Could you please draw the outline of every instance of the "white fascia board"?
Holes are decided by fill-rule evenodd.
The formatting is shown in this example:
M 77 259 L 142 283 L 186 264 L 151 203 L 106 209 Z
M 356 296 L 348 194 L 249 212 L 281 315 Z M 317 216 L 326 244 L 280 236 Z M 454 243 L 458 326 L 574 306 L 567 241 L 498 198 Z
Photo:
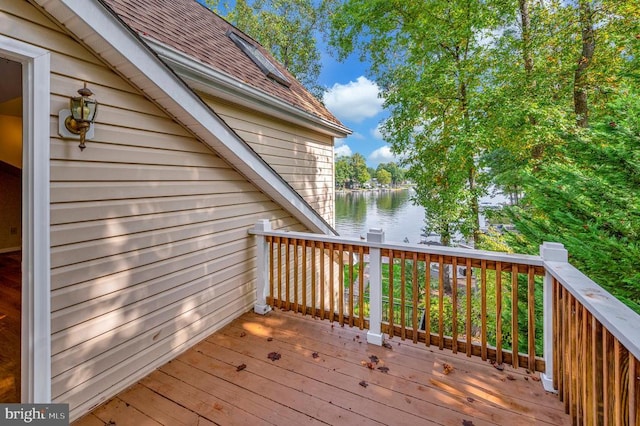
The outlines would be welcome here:
M 82 42 L 100 56 L 118 72 L 144 92 L 147 96 L 210 147 L 260 189 L 312 231 L 335 236 L 336 231 L 276 172 L 209 108 L 142 40 L 116 17 L 98 0 L 33 0 L 51 16 L 80 38 Z
M 140 34 L 147 44 L 181 77 L 194 89 L 235 103 L 310 129 L 337 138 L 343 138 L 351 134 L 351 130 L 341 125 L 329 121 L 295 107 L 262 91 L 244 83 L 230 75 L 217 70 L 178 50 L 147 36 Z

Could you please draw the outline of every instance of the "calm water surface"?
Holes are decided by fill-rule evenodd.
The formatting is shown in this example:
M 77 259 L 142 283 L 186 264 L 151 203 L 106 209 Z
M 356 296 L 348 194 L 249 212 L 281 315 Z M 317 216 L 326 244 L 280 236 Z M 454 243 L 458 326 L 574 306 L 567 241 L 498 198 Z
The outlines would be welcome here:
M 336 192 L 336 229 L 341 236 L 356 238 L 365 237 L 368 230 L 372 228 L 382 228 L 385 233 L 385 241 L 392 242 L 403 242 L 406 238 L 412 243 L 419 243 L 424 226 L 424 208 L 412 204 L 410 200 L 411 190 L 387 190 L 381 191 Z

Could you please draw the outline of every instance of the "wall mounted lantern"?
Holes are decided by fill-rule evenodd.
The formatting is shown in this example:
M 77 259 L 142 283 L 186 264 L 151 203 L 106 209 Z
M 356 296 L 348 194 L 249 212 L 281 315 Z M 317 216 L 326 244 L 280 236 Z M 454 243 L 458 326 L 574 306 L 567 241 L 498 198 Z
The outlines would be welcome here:
M 71 138 L 79 137 L 80 142 L 79 147 L 81 151 L 85 149 L 85 139 L 92 139 L 94 134 L 92 124 L 95 119 L 98 103 L 95 99 L 91 98 L 93 94 L 91 90 L 87 88 L 85 81 L 84 87 L 78 90 L 80 96 L 71 98 L 69 110 L 64 109 L 59 112 L 59 134 L 64 137 Z

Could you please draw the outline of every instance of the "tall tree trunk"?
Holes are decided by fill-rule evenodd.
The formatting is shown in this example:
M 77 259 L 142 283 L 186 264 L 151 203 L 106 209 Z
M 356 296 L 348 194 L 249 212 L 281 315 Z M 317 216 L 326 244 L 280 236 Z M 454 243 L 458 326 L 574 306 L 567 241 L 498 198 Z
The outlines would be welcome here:
M 582 47 L 581 55 L 578 61 L 574 76 L 574 109 L 578 126 L 584 128 L 588 127 L 589 121 L 589 113 L 587 95 L 587 70 L 591 63 L 595 49 L 595 43 L 593 19 L 593 11 L 589 0 L 579 0 L 579 19 L 581 31 Z
M 519 9 L 521 17 L 523 50 L 522 48 L 524 67 L 528 85 L 534 84 L 531 80 L 531 76 L 533 69 L 533 60 L 531 42 L 531 25 L 529 7 L 529 0 L 519 0 Z

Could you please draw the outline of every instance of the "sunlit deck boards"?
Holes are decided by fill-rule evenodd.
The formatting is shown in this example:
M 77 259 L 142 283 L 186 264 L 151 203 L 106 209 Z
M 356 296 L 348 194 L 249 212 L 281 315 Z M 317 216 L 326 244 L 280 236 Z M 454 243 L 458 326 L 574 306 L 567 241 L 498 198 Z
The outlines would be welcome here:
M 570 419 L 555 395 L 545 393 L 540 383 L 523 369 L 516 370 L 507 365 L 500 371 L 487 362 L 405 341 L 395 338 L 389 341 L 391 349 L 366 344 L 366 330 L 344 327 L 292 313 L 273 312 L 265 316 L 248 313 L 78 421 L 74 425 L 125 425 L 298 424 L 407 424 L 478 425 L 499 424 L 569 424 Z M 380 359 L 372 371 L 365 364 L 373 354 Z M 281 355 L 274 362 L 267 357 L 272 351 Z M 454 368 L 449 374 L 444 374 L 444 362 Z M 389 368 L 386 373 L 376 368 L 383 366 Z

